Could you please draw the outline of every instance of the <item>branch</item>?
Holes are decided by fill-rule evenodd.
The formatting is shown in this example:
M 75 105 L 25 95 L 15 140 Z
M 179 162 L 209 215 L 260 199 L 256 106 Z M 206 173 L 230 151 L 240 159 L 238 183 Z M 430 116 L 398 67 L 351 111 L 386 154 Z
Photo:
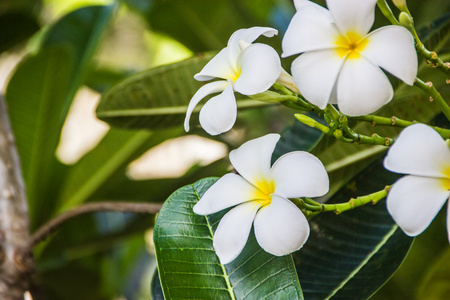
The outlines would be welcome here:
M 7 300 L 23 299 L 23 294 L 28 288 L 31 279 L 30 275 L 34 268 L 34 261 L 31 255 L 22 253 L 21 249 L 26 246 L 29 240 L 29 223 L 24 183 L 22 177 L 19 159 L 15 146 L 11 128 L 9 122 L 6 105 L 3 97 L 0 94 L 0 299 Z
M 31 236 L 29 243 L 25 251 L 31 251 L 38 244 L 43 241 L 66 222 L 72 219 L 85 214 L 97 212 L 104 212 L 108 211 L 113 212 L 125 212 L 145 214 L 156 214 L 161 209 L 162 203 L 141 203 L 119 202 L 99 202 L 97 203 L 91 203 L 85 204 L 63 213 L 42 226 Z

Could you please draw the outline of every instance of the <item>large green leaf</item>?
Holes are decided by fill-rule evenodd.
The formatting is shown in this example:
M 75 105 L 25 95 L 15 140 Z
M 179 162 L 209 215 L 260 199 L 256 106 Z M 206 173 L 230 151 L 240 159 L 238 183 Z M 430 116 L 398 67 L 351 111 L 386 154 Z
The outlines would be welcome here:
M 239 29 L 254 26 L 270 26 L 269 22 L 273 12 L 273 8 L 277 3 L 277 1 L 269 0 L 264 0 L 258 1 L 258 5 L 246 3 L 252 1 L 220 0 L 211 1 L 207 0 L 191 0 L 187 2 L 183 0 L 160 0 L 152 1 L 152 5 L 148 5 L 147 0 L 126 0 L 125 2 L 131 7 L 145 16 L 150 25 L 153 30 L 161 32 L 172 37 L 183 44 L 194 52 L 201 52 L 211 50 L 218 50 L 225 47 L 229 38 L 233 32 Z
M 157 129 L 183 125 L 184 120 L 188 105 L 191 98 L 203 83 L 194 80 L 193 76 L 200 71 L 211 58 L 212 54 L 197 56 L 181 62 L 155 68 L 131 77 L 115 86 L 103 95 L 97 110 L 97 117 L 102 120 L 112 125 L 127 128 L 140 128 Z M 267 103 L 250 100 L 238 101 L 238 107 L 254 107 L 267 105 Z M 192 123 L 198 122 L 195 117 L 191 119 Z M 199 105 L 194 112 L 199 113 Z
M 212 244 L 213 233 L 223 213 L 216 214 L 207 218 L 193 213 L 192 208 L 203 194 L 217 179 L 211 178 L 201 180 L 192 185 L 186 186 L 175 192 L 165 203 L 157 218 L 154 233 L 154 239 L 160 279 L 163 287 L 165 299 L 189 299 L 193 298 L 216 299 L 303 299 L 302 294 L 295 272 L 291 256 L 275 257 L 265 252 L 259 247 L 253 234 L 249 238 L 248 242 L 243 252 L 232 263 L 225 265 L 220 264 Z
M 6 94 L 12 128 L 15 136 L 22 165 L 27 190 L 32 228 L 46 219 L 51 212 L 60 186 L 59 182 L 64 176 L 63 168 L 54 155 L 59 140 L 59 136 L 72 99 L 82 80 L 85 70 L 91 59 L 102 33 L 111 17 L 115 5 L 101 6 L 84 7 L 65 16 L 51 27 L 44 39 L 37 55 L 25 58 L 14 74 L 8 86 Z M 42 210 L 43 205 L 48 209 Z
M 339 215 L 331 213 L 324 213 L 312 219 L 310 223 L 311 229 L 310 237 L 304 247 L 294 254 L 297 269 L 304 294 L 306 299 L 367 299 L 381 287 L 392 275 L 403 261 L 414 239 L 406 236 L 398 227 L 387 212 L 384 201 L 381 201 L 375 205 L 367 205 Z M 347 201 L 352 197 L 367 194 L 384 188 L 385 184 L 393 183 L 399 176 L 383 169 L 380 159 L 357 176 L 331 199 L 330 203 Z

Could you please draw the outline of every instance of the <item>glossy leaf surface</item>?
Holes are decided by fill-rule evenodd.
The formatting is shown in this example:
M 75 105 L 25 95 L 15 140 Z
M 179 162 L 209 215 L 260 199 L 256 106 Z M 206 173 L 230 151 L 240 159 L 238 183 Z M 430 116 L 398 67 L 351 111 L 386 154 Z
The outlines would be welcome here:
M 265 252 L 259 247 L 252 233 L 243 252 L 232 263 L 225 265 L 220 264 L 212 245 L 213 233 L 223 213 L 219 213 L 207 218 L 193 213 L 192 208 L 202 195 L 217 179 L 208 178 L 182 188 L 175 192 L 165 203 L 157 218 L 154 233 L 154 240 L 158 264 L 159 274 L 166 299 L 188 299 L 192 298 L 223 299 L 303 299 L 292 261 L 291 256 L 275 257 Z
M 381 287 L 392 275 L 403 261 L 414 239 L 406 236 L 394 222 L 387 211 L 384 200 L 374 205 L 369 204 L 335 216 L 332 212 L 322 214 L 310 220 L 311 234 L 305 246 L 299 251 L 293 254 L 303 291 L 306 299 L 367 299 Z M 344 188 L 333 196 L 329 203 L 348 201 L 351 197 L 368 194 L 382 189 L 386 183 L 393 183 L 399 176 L 383 169 L 380 159 L 358 175 Z

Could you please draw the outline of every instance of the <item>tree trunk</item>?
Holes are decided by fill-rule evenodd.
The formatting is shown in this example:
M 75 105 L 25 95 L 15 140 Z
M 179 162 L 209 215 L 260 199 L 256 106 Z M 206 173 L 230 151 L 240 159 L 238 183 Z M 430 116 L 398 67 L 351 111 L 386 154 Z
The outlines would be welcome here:
M 29 287 L 31 273 L 34 267 L 34 261 L 29 251 L 23 251 L 27 246 L 29 242 L 29 221 L 28 216 L 25 190 L 21 172 L 20 164 L 7 114 L 7 110 L 4 99 L 1 95 L 0 98 L 0 299 L 5 300 L 13 300 L 24 299 L 24 293 Z

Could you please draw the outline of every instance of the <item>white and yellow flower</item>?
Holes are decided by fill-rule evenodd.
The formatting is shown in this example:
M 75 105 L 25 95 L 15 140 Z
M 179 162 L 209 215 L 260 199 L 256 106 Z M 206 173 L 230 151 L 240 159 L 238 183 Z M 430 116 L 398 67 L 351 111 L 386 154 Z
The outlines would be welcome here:
M 214 234 L 213 245 L 221 263 L 225 264 L 234 260 L 242 251 L 247 241 L 251 229 L 253 224 L 257 242 L 267 252 L 277 256 L 282 256 L 293 252 L 301 248 L 309 236 L 309 224 L 302 212 L 287 198 L 321 196 L 328 192 L 329 186 L 328 176 L 322 163 L 316 157 L 309 153 L 301 151 L 291 152 L 282 156 L 271 166 L 271 156 L 280 137 L 277 133 L 267 135 L 247 142 L 237 149 L 230 152 L 230 161 L 240 175 L 234 174 L 228 174 L 219 179 L 202 197 L 194 207 L 194 212 L 201 215 L 207 215 L 215 213 L 227 208 L 233 207 L 221 220 Z
M 322 109 L 329 103 L 337 103 L 340 110 L 346 115 L 355 116 L 368 114 L 372 113 L 390 101 L 393 96 L 393 89 L 387 77 L 381 69 L 385 70 L 409 85 L 413 85 L 417 72 L 417 55 L 415 51 L 413 38 L 409 31 L 403 27 L 393 25 L 383 27 L 368 33 L 374 22 L 374 11 L 377 0 L 326 0 L 328 10 L 307 0 L 294 0 L 297 11 L 290 23 L 282 42 L 283 52 L 282 57 L 303 53 L 293 63 L 291 68 L 294 81 L 302 94 L 307 100 Z
M 189 103 L 184 125 L 186 131 L 189 131 L 189 123 L 190 117 L 196 105 L 205 97 L 211 94 L 220 92 L 222 93 L 210 99 L 203 107 L 200 112 L 200 123 L 204 130 L 213 136 L 230 130 L 236 121 L 237 113 L 237 106 L 234 91 L 244 95 L 252 95 L 264 92 L 275 83 L 281 72 L 281 63 L 277 52 L 270 46 L 258 43 L 252 44 L 260 35 L 271 37 L 277 34 L 277 30 L 266 27 L 253 27 L 246 29 L 241 29 L 233 33 L 228 42 L 227 47 L 221 50 L 194 78 L 199 81 L 208 81 L 216 78 L 223 79 L 206 84 L 198 90 Z
M 402 131 L 397 140 L 389 150 L 384 162 L 385 168 L 393 172 L 405 174 L 410 174 L 399 179 L 390 190 L 387 199 L 387 208 L 392 217 L 407 235 L 416 236 L 425 230 L 443 206 L 450 196 L 450 150 L 447 144 L 437 132 L 428 126 L 421 124 L 417 124 L 408 127 Z M 447 229 L 450 242 L 450 206 L 448 206 L 447 219 Z

